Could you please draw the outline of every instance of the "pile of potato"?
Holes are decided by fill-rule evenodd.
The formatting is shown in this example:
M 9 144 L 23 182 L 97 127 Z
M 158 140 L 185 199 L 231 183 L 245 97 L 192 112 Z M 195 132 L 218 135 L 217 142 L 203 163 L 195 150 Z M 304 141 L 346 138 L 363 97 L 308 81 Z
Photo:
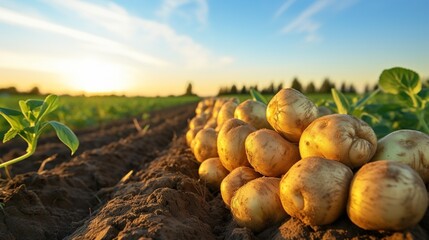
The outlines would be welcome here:
M 219 190 L 223 200 L 238 224 L 258 232 L 285 219 L 288 215 L 299 219 L 304 223 L 312 226 L 330 224 L 346 211 L 352 222 L 363 229 L 372 230 L 402 230 L 415 225 L 422 219 L 428 207 L 428 191 L 424 185 L 429 183 L 429 135 L 413 130 L 404 130 L 396 131 L 378 140 L 372 128 L 362 120 L 349 115 L 341 114 L 321 113 L 316 105 L 304 95 L 292 88 L 286 88 L 278 92 L 267 105 L 253 100 L 247 100 L 241 103 L 235 98 L 208 98 L 200 101 L 196 109 L 196 116 L 190 120 L 186 140 L 196 158 L 201 164 L 199 170 L 200 179 L 214 190 Z

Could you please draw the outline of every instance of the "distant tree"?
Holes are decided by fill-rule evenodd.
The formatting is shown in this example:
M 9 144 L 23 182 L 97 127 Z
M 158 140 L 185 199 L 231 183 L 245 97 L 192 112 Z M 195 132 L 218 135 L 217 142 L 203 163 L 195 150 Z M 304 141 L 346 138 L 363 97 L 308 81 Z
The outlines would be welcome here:
M 9 88 L 4 88 L 0 89 L 0 93 L 13 94 L 17 94 L 20 92 L 15 88 L 17 87 L 7 87 Z
M 340 89 L 340 90 L 342 93 L 346 93 L 347 91 L 346 83 L 344 82 L 342 82 Z
M 364 91 L 365 95 L 366 94 L 370 92 L 370 89 L 369 84 L 365 84 Z
M 220 87 L 218 92 L 218 96 L 220 96 L 228 94 L 228 87 Z
M 28 93 L 28 94 L 35 95 L 40 95 L 40 92 L 38 87 L 36 86 L 37 87 L 33 87 Z
M 276 92 L 279 92 L 282 88 L 283 90 L 283 83 L 280 83 L 277 88 Z
M 331 93 L 331 88 L 335 87 L 335 85 L 331 83 L 332 82 L 328 79 L 330 78 L 325 78 L 319 90 L 319 93 Z
M 274 94 L 275 90 L 274 84 L 275 83 L 271 82 L 267 89 L 267 93 L 270 94 Z
M 187 84 L 185 95 L 190 96 L 190 95 L 194 95 L 195 94 L 191 91 L 193 91 L 192 83 L 188 83 L 188 86 Z
M 305 90 L 305 93 L 310 94 L 312 94 L 316 92 L 316 88 L 313 82 L 310 82 L 307 86 Z
M 245 85 L 243 85 L 240 91 L 240 94 L 248 94 L 249 93 Z
M 351 93 L 356 94 L 357 93 L 356 89 L 353 84 L 350 84 L 348 91 L 348 93 Z
M 238 90 L 236 85 L 234 84 L 233 84 L 230 90 L 229 94 L 238 94 Z
M 296 77 L 295 77 L 292 82 L 291 87 L 292 88 L 293 88 L 301 92 L 303 92 L 303 88 L 302 85 Z
M 271 83 L 270 85 L 265 88 L 260 92 L 263 94 L 273 94 L 274 92 L 274 83 Z

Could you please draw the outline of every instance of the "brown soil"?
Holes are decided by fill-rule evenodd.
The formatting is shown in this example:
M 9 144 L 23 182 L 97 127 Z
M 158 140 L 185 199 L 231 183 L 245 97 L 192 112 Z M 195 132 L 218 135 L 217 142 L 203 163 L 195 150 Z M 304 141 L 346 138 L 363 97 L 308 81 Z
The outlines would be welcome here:
M 429 214 L 415 227 L 402 232 L 364 231 L 353 224 L 344 216 L 333 224 L 321 227 L 310 227 L 293 218 L 286 219 L 280 224 L 271 227 L 260 233 L 253 233 L 248 229 L 237 226 L 224 204 L 218 192 L 213 192 L 198 180 L 198 164 L 186 144 L 184 137 L 188 120 L 194 115 L 195 104 L 153 112 L 150 121 L 139 122 L 143 125 L 150 124 L 149 131 L 143 133 L 137 131 L 131 120 L 121 121 L 102 128 L 78 132 L 81 145 L 76 155 L 71 157 L 69 151 L 51 136 L 41 141 L 38 151 L 33 157 L 15 165 L 12 170 L 14 178 L 0 181 L 0 202 L 4 206 L 0 210 L 0 239 L 147 239 L 429 239 Z M 20 141 L 0 145 L 0 156 L 9 159 L 25 151 L 25 147 Z M 58 153 L 55 160 L 46 165 L 44 172 L 36 173 L 41 161 Z

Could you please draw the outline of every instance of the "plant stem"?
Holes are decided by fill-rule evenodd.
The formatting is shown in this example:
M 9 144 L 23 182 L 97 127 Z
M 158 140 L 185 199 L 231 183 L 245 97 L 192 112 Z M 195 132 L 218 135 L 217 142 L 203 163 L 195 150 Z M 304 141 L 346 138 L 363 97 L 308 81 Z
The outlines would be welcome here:
M 36 148 L 35 147 L 36 144 L 32 144 L 34 145 L 29 145 L 29 147 L 26 154 L 23 155 L 14 159 L 12 159 L 6 162 L 0 164 L 0 168 L 4 167 L 8 167 L 6 166 L 16 163 L 25 159 L 29 157 L 34 153 Z
M 413 107 L 417 109 L 419 107 L 418 104 L 415 94 L 411 91 L 408 91 L 407 94 L 411 99 L 413 103 Z
M 429 134 L 429 127 L 424 118 L 424 116 L 425 112 L 423 111 L 419 111 L 416 113 L 419 123 L 419 125 L 422 126 L 423 130 L 428 134 Z

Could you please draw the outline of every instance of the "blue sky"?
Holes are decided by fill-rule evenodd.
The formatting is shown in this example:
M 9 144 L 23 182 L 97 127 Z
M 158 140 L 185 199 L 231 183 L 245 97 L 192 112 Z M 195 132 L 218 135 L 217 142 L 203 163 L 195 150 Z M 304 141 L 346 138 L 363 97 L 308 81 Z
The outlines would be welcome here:
M 45 92 L 70 93 L 89 93 L 110 92 L 145 95 L 166 95 L 183 93 L 188 82 L 193 84 L 195 92 L 202 95 L 215 95 L 220 86 L 257 84 L 261 87 L 267 86 L 272 82 L 289 86 L 293 78 L 297 77 L 305 85 L 312 80 L 318 87 L 326 76 L 333 81 L 353 83 L 360 89 L 367 83 L 374 84 L 383 69 L 398 66 L 410 68 L 418 72 L 423 79 L 429 77 L 429 0 L 217 0 L 135 0 L 124 1 L 42 0 L 12 1 L 0 0 L 0 87 L 15 85 L 24 91 L 37 85 Z

